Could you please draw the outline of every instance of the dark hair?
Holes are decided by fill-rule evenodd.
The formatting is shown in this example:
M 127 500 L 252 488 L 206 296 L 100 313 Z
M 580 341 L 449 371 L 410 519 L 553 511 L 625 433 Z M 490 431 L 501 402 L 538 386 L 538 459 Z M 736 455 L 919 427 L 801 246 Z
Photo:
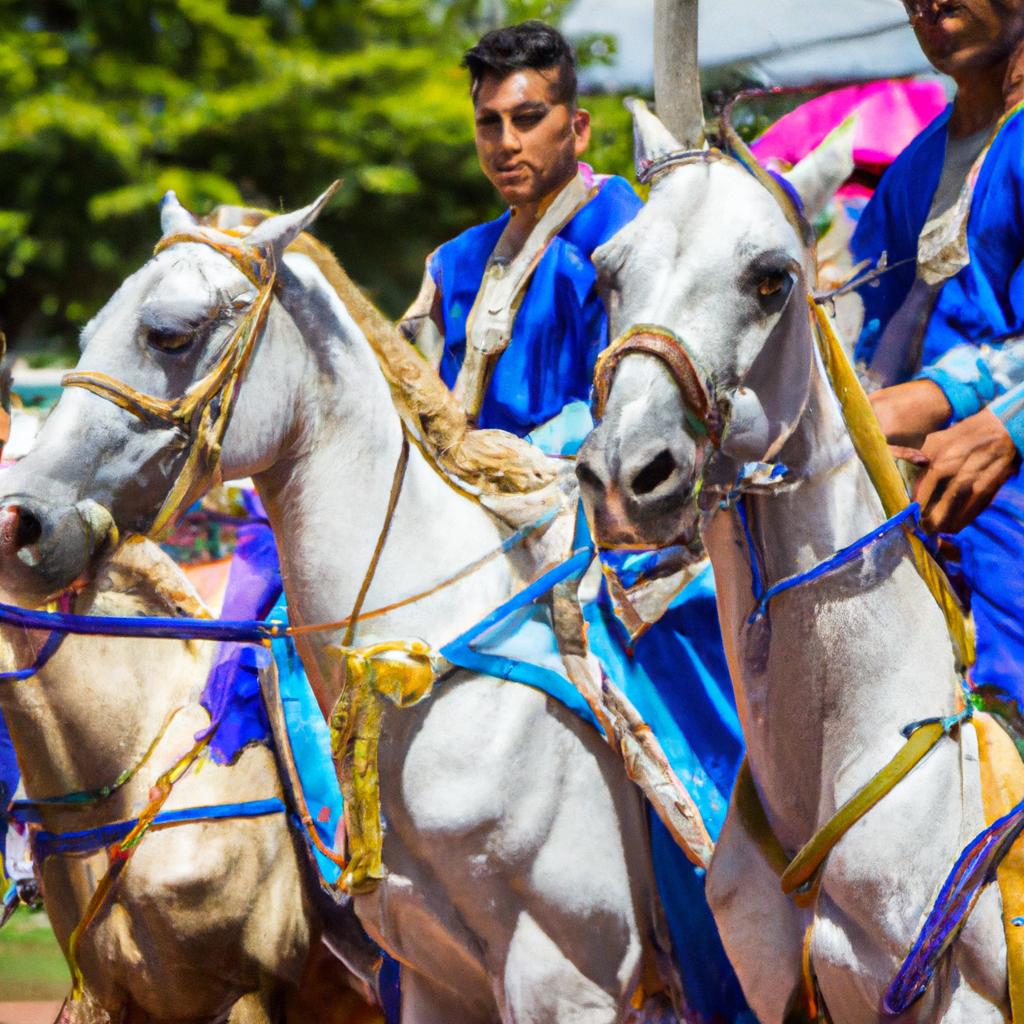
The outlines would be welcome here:
M 567 40 L 557 29 L 538 20 L 530 20 L 519 24 L 494 30 L 485 34 L 463 57 L 462 66 L 469 70 L 471 81 L 471 95 L 475 98 L 481 81 L 489 74 L 503 78 L 518 70 L 529 69 L 543 71 L 555 68 L 559 72 L 554 86 L 556 102 L 574 105 L 577 97 L 577 82 L 574 52 Z

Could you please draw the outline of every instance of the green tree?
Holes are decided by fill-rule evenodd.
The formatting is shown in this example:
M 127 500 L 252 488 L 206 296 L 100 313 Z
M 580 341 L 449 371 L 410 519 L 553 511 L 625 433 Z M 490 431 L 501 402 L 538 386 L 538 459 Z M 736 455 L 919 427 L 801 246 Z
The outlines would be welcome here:
M 557 21 L 571 0 L 298 0 L 0 0 L 0 322 L 16 345 L 47 340 L 64 349 L 124 277 L 144 261 L 158 235 L 157 202 L 172 187 L 186 206 L 202 214 L 220 201 L 286 208 L 308 201 L 337 176 L 345 183 L 317 230 L 390 314 L 397 314 L 416 292 L 426 252 L 467 226 L 498 213 L 497 201 L 475 164 L 466 78 L 458 57 L 480 32 L 498 22 L 540 16 Z M 601 98 L 595 149 L 604 170 L 624 170 L 628 157 L 628 122 L 618 103 Z M 583 57 L 606 52 L 607 40 L 579 40 Z

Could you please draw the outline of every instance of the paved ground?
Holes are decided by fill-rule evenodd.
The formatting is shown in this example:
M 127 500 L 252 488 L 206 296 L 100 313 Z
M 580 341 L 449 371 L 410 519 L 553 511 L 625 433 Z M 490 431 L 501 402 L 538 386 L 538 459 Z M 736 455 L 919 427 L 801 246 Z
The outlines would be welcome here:
M 60 1009 L 60 1002 L 8 1002 L 0 1004 L 0 1024 L 52 1024 Z

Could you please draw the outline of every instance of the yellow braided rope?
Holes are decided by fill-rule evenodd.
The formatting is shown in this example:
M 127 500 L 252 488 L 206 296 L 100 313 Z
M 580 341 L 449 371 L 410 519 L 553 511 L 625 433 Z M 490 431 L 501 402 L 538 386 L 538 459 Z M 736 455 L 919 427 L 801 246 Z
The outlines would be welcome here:
M 886 516 L 891 517 L 910 504 L 906 489 L 867 397 L 857 378 L 826 312 L 810 298 L 819 350 L 830 382 L 839 401 L 843 416 L 857 452 L 879 496 Z M 908 538 L 917 570 L 943 613 L 953 645 L 959 671 L 966 672 L 975 662 L 975 641 L 973 631 L 944 573 L 917 537 L 908 532 Z

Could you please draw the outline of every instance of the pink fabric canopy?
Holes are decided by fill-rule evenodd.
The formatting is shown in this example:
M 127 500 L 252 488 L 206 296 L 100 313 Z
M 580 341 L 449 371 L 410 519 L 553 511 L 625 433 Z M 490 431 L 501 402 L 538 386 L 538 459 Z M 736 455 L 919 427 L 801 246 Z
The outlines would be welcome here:
M 829 133 L 851 115 L 856 117 L 854 140 L 854 160 L 858 168 L 877 174 L 881 173 L 923 128 L 943 110 L 947 103 L 943 87 L 938 81 L 916 80 L 885 80 L 841 88 L 809 101 L 783 117 L 754 142 L 753 149 L 759 160 L 769 165 L 782 161 L 791 167 L 820 144 Z

